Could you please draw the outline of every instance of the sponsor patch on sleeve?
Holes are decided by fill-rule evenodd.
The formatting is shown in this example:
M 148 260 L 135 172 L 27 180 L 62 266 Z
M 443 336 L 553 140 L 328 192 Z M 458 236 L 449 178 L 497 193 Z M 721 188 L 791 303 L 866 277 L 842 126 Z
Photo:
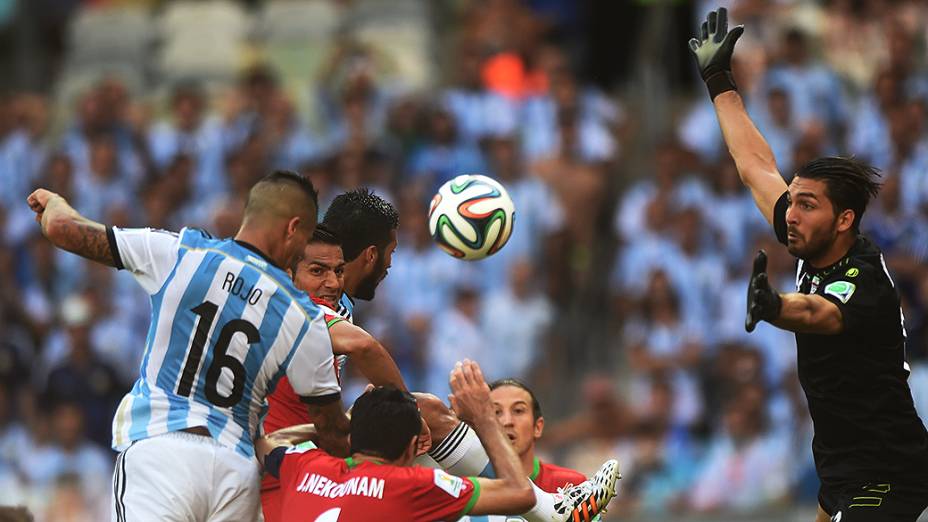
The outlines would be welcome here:
M 453 476 L 439 469 L 434 469 L 434 483 L 436 486 L 455 498 L 459 497 L 464 486 L 464 480 L 459 477 Z
M 825 286 L 824 293 L 835 297 L 843 303 L 846 304 L 856 290 L 856 285 L 846 281 L 836 281 Z
M 306 441 L 295 446 L 288 448 L 286 452 L 287 454 L 298 453 L 304 453 L 313 449 L 316 449 L 317 446 L 311 441 Z

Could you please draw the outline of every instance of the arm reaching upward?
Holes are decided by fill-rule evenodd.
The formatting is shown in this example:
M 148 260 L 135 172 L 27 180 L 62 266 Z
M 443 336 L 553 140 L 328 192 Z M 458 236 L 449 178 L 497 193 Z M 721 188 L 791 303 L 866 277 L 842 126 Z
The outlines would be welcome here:
M 485 514 L 520 514 L 529 510 L 535 505 L 535 497 L 531 484 L 522 469 L 518 458 L 510 442 L 504 435 L 490 398 L 490 390 L 477 363 L 466 360 L 462 363 L 458 363 L 451 374 L 450 383 L 452 393 L 449 398 L 454 410 L 462 420 L 472 425 L 488 455 L 498 478 L 493 479 L 477 478 L 481 493 L 471 512 L 476 515 Z
M 715 108 L 724 139 L 743 183 L 750 189 L 755 202 L 765 219 L 772 224 L 774 207 L 778 199 L 787 189 L 786 184 L 776 167 L 776 162 L 771 149 L 748 115 L 731 73 L 731 59 L 735 44 L 744 31 L 743 25 L 728 29 L 726 8 L 721 8 L 716 12 L 710 12 L 706 21 L 702 25 L 700 39 L 694 38 L 689 41 L 689 46 L 695 57 L 702 77 L 706 84 Z
M 105 226 L 82 216 L 60 195 L 44 189 L 37 189 L 26 199 L 29 206 L 36 214 L 36 221 L 40 224 L 43 235 L 57 247 L 97 262 L 113 267 L 117 267 Z
M 741 180 L 750 190 L 755 203 L 769 224 L 773 224 L 773 216 L 775 204 L 782 194 L 787 191 L 787 186 L 778 170 L 771 148 L 751 120 L 746 111 L 740 95 L 735 91 L 728 91 L 717 96 L 713 102 L 726 144 L 730 154 L 734 160 Z

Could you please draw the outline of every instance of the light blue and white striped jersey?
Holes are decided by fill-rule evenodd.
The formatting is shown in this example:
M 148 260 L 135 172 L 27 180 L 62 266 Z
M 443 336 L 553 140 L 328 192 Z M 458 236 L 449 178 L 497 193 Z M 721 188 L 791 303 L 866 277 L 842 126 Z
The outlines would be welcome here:
M 108 234 L 117 267 L 128 269 L 151 296 L 152 316 L 138 381 L 120 403 L 113 422 L 113 449 L 122 450 L 134 441 L 195 426 L 205 426 L 217 441 L 247 457 L 254 456 L 253 441 L 266 405 L 265 398 L 284 374 L 298 395 L 323 401 L 335 400 L 341 392 L 335 376 L 331 344 L 321 311 L 306 294 L 296 289 L 288 275 L 251 245 L 230 239 L 215 239 L 197 229 L 184 229 L 178 234 L 158 230 L 110 228 Z
M 339 300 L 337 310 L 334 310 L 337 314 L 353 324 L 353 316 L 354 302 L 348 294 L 343 292 Z

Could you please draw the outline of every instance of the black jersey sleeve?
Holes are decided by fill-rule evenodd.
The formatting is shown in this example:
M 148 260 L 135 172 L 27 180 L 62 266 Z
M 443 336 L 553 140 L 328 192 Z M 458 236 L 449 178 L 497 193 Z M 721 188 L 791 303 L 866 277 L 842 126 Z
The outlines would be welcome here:
M 786 212 L 789 206 L 789 201 L 788 192 L 784 192 L 780 197 L 775 204 L 772 218 L 774 231 L 779 242 L 786 245 L 788 240 L 787 233 Z
M 819 293 L 838 307 L 842 314 L 843 332 L 848 333 L 865 333 L 873 331 L 874 327 L 883 325 L 898 313 L 893 298 L 894 291 L 890 282 L 871 265 L 864 263 L 850 264 L 833 274 L 821 283 Z

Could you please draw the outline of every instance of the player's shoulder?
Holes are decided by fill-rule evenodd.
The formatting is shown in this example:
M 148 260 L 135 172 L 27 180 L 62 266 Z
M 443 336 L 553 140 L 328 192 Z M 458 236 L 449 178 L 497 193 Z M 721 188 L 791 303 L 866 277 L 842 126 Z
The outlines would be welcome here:
M 586 476 L 576 470 L 552 464 L 539 461 L 539 473 L 535 481 L 538 486 L 542 489 L 550 492 L 558 488 L 566 486 L 568 484 L 579 484 L 587 480 Z
M 829 272 L 827 280 L 843 280 L 866 284 L 881 283 L 893 287 L 882 253 L 879 248 L 864 236 L 859 236 L 856 243 L 846 257 Z
M 183 243 L 190 246 L 198 246 L 216 242 L 217 240 L 214 236 L 204 229 L 196 227 L 184 227 L 176 234 Z

